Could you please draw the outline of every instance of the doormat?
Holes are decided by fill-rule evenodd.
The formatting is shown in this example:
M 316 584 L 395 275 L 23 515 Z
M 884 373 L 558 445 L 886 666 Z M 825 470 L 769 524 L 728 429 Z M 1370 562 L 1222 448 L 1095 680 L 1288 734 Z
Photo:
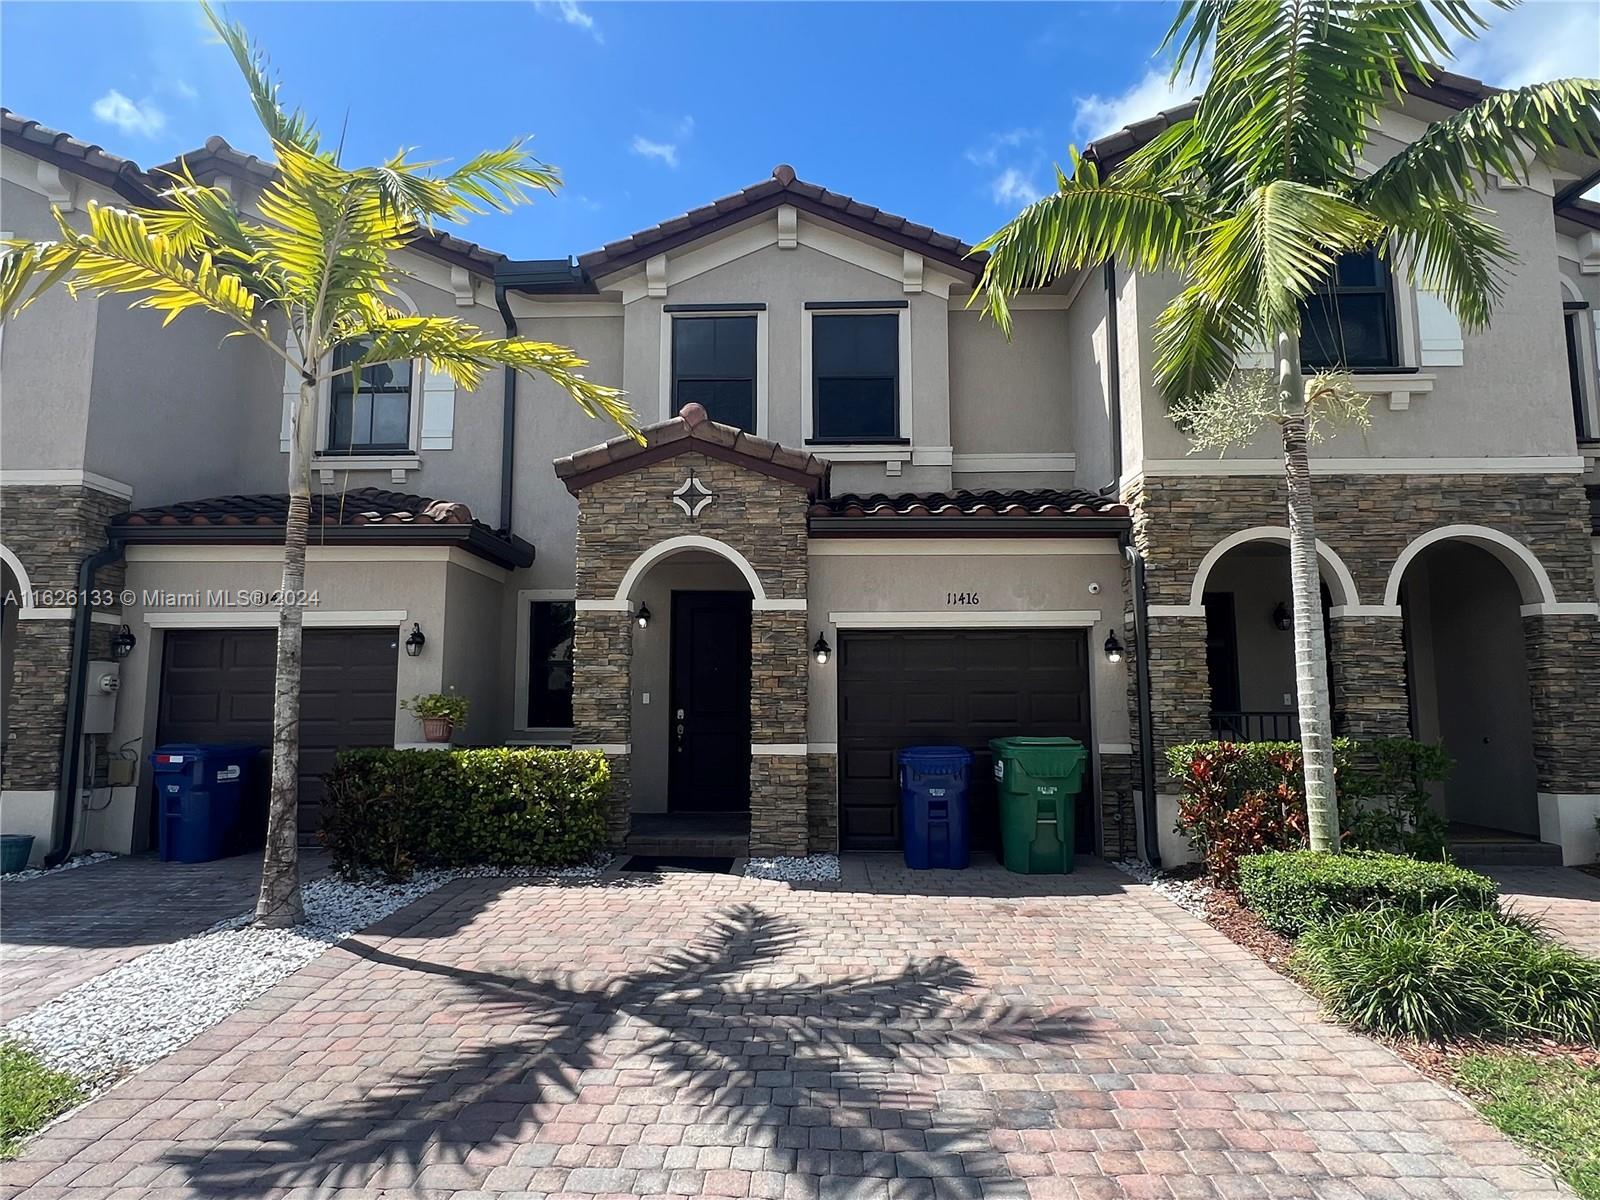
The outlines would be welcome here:
M 652 873 L 670 871 L 729 874 L 732 870 L 735 859 L 731 857 L 709 857 L 658 855 L 633 855 L 620 869 L 624 872 Z

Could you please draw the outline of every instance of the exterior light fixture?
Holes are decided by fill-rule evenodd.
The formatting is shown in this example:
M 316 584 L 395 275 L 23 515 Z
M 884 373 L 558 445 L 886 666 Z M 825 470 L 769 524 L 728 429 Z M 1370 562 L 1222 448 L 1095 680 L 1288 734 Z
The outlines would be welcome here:
M 825 665 L 831 657 L 832 649 L 824 634 L 820 632 L 811 650 L 818 665 Z
M 1125 653 L 1124 647 L 1118 638 L 1114 629 L 1109 631 L 1104 644 L 1104 652 L 1108 662 L 1115 664 L 1121 662 Z
M 421 630 L 419 623 L 413 622 L 413 628 L 404 643 L 406 654 L 411 657 L 419 656 L 426 642 L 425 636 Z
M 639 628 L 644 629 L 648 627 L 651 619 L 651 612 L 646 604 L 641 603 L 636 615 L 636 620 Z
M 111 647 L 113 656 L 119 660 L 127 657 L 137 645 L 137 638 L 132 632 L 128 624 L 123 623 L 112 636 Z
M 1292 629 L 1293 622 L 1291 614 L 1285 604 L 1280 601 L 1273 610 L 1272 617 L 1273 624 L 1278 630 L 1287 632 Z

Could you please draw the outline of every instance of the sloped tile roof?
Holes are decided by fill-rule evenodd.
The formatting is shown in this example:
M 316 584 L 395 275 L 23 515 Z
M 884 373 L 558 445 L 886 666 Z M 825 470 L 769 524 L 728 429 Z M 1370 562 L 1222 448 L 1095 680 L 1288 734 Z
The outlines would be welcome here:
M 0 108 L 0 139 L 4 144 L 83 175 L 116 191 L 134 203 L 146 203 L 155 199 L 149 176 L 134 161 L 109 153 L 96 144 L 84 142 L 66 133 L 47 127 L 34 120 L 20 116 L 8 108 Z
M 785 203 L 872 236 L 914 250 L 973 276 L 981 271 L 986 256 L 974 255 L 971 247 L 961 240 L 847 196 L 798 179 L 792 166 L 780 163 L 769 178 L 578 257 L 579 264 L 593 276 L 610 273 Z
M 829 464 L 821 458 L 710 420 L 703 406 L 691 402 L 674 418 L 642 428 L 643 443 L 627 434 L 553 461 L 554 471 L 574 493 L 593 482 L 632 470 L 680 453 L 695 451 L 802 485 L 815 495 L 825 490 Z
M 1039 517 L 1089 517 L 1128 518 L 1128 507 L 1107 496 L 1078 489 L 1036 489 L 887 494 L 843 494 L 814 502 L 809 511 L 812 517 L 842 517 L 867 521 L 886 517 L 939 519 L 957 517 L 978 517 L 1005 520 Z

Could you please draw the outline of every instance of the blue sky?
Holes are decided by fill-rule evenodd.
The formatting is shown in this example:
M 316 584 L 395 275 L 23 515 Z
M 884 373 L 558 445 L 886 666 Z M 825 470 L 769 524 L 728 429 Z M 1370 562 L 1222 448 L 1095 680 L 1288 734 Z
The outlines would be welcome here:
M 1164 70 L 1151 58 L 1172 15 L 1168 3 L 640 4 L 545 0 L 445 4 L 234 2 L 227 10 L 266 45 L 291 100 L 308 108 L 329 133 L 345 125 L 348 161 L 371 160 L 408 145 L 432 157 L 456 157 L 530 133 L 537 153 L 565 173 L 564 193 L 511 215 L 476 219 L 462 234 L 515 257 L 554 257 L 591 249 L 765 177 L 781 161 L 805 178 L 972 241 L 986 235 L 1046 186 L 1068 143 L 1085 141 L 1173 102 Z M 9 0 L 0 9 L 0 101 L 15 111 L 151 166 L 218 133 L 253 153 L 267 150 L 231 62 L 190 3 L 49 3 Z M 1534 0 L 1496 19 L 1488 39 L 1465 48 L 1456 69 L 1503 85 L 1572 74 L 1600 75 L 1600 5 L 1591 0 Z

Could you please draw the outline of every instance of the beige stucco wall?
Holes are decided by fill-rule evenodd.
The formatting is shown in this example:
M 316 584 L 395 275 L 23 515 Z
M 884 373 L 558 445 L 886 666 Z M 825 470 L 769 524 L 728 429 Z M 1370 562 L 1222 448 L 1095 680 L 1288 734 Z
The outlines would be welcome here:
M 1092 717 L 1098 746 L 1126 746 L 1130 741 L 1127 701 L 1129 663 L 1109 664 L 1099 648 L 1112 627 L 1126 645 L 1122 559 L 1113 540 L 991 539 L 938 541 L 812 541 L 808 603 L 811 636 L 824 631 L 836 647 L 839 634 L 829 614 L 866 612 L 905 614 L 907 628 L 924 620 L 951 620 L 947 592 L 978 591 L 983 602 L 970 612 L 974 623 L 998 613 L 1099 611 L 1088 632 L 1092 680 Z M 838 738 L 836 659 L 822 666 L 811 660 L 808 742 L 833 744 Z

